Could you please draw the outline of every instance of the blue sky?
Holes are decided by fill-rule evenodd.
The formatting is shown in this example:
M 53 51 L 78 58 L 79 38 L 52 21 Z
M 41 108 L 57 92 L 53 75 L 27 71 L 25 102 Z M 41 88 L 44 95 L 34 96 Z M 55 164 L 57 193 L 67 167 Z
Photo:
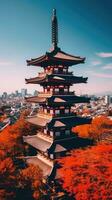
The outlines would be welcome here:
M 84 76 L 88 76 L 88 84 L 82 84 L 77 86 L 73 86 L 73 90 L 77 90 L 79 94 L 84 93 L 88 93 L 90 94 L 105 91 L 111 91 L 112 87 L 112 1 L 110 0 L 46 0 L 0 0 L 0 94 L 4 91 L 11 92 L 21 88 L 28 88 L 28 91 L 31 92 L 36 89 L 40 89 L 38 85 L 25 85 L 24 78 L 33 77 L 37 75 L 41 68 L 30 66 L 31 67 L 26 66 L 26 59 L 34 58 L 40 56 L 50 49 L 51 45 L 51 21 L 52 9 L 56 7 L 59 27 L 59 46 L 64 51 L 78 56 L 86 57 L 86 63 L 82 65 L 77 65 L 71 68 L 74 72 L 75 75 Z

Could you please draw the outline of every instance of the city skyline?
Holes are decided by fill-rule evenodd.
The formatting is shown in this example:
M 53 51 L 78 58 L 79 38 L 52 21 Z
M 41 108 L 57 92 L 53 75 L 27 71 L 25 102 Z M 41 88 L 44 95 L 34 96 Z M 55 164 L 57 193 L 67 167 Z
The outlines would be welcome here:
M 26 59 L 32 56 L 32 58 L 37 57 L 47 51 L 52 47 L 51 42 L 51 13 L 54 6 L 57 10 L 57 12 L 59 27 L 59 46 L 63 50 L 71 54 L 80 55 L 83 57 L 86 57 L 86 63 L 79 66 L 73 66 L 72 69 L 75 75 L 79 75 L 81 74 L 88 77 L 88 84 L 75 86 L 71 89 L 78 91 L 81 95 L 82 93 L 91 94 L 102 92 L 110 91 L 112 87 L 112 50 L 111 43 L 112 27 L 110 26 L 111 22 L 112 15 L 111 11 L 112 7 L 112 2 L 109 0 L 97 1 L 91 2 L 87 0 L 71 1 L 73 0 L 67 1 L 62 0 L 60 4 L 55 0 L 47 2 L 26 0 L 23 2 L 17 1 L 19 0 L 9 2 L 7 1 L 1 2 L 0 13 L 1 26 L 0 39 L 0 67 L 1 71 L 0 76 L 0 93 L 5 92 L 10 93 L 21 88 L 27 88 L 29 92 L 33 92 L 35 90 L 40 90 L 39 86 L 31 86 L 25 84 L 25 77 L 32 77 L 38 72 L 42 69 L 33 66 L 27 67 L 26 64 Z

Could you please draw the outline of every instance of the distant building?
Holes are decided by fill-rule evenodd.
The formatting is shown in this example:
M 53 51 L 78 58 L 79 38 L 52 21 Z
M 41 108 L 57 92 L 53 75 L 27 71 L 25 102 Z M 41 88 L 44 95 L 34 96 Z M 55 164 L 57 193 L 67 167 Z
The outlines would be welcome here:
M 34 92 L 34 96 L 37 96 L 38 95 L 38 91 L 36 89 Z
M 108 95 L 106 95 L 105 98 L 105 104 L 109 105 L 112 104 L 112 96 Z
M 23 89 L 25 88 L 21 89 L 21 96 L 24 97 L 27 95 L 27 89 Z
M 4 92 L 2 96 L 3 99 L 6 99 L 8 95 L 7 92 Z
M 18 97 L 19 93 L 17 89 L 15 92 L 16 97 Z

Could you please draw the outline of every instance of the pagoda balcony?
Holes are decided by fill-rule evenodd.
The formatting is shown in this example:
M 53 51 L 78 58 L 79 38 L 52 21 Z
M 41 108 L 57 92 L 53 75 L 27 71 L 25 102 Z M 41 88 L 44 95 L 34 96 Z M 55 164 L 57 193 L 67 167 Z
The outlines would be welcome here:
M 54 74 L 58 75 L 56 74 L 61 75 L 73 75 L 73 72 L 63 72 L 65 71 L 61 72 L 59 71 L 55 71 L 51 74 L 56 75 Z
M 76 114 L 72 112 L 68 113 L 65 113 L 61 114 L 63 113 L 55 114 L 54 113 L 54 118 L 57 117 L 61 117 L 72 116 L 76 116 Z
M 42 112 L 44 111 L 39 110 L 37 115 L 40 117 L 50 119 L 52 119 L 53 115 L 53 114 Z
M 51 119 L 56 117 L 60 117 L 71 116 L 76 116 L 76 113 L 72 112 L 66 113 L 58 113 L 60 114 L 56 113 L 52 113 L 54 114 L 48 113 L 46 113 L 41 110 L 38 111 L 38 116 L 41 117 Z
M 46 92 L 48 93 L 42 92 L 38 92 L 38 97 L 47 97 L 45 98 L 50 97 L 54 94 L 51 92 Z
M 27 163 L 27 164 L 31 164 L 39 166 L 40 168 L 43 172 L 43 177 L 45 177 L 45 178 L 49 176 L 50 176 L 50 175 L 52 172 L 54 164 L 53 160 L 52 160 L 48 158 L 44 155 L 40 153 L 39 153 L 35 156 L 30 156 L 24 157 L 24 158 Z
M 74 90 L 73 92 L 68 91 L 70 92 L 64 92 L 66 91 L 61 92 L 63 91 L 56 92 L 56 91 L 52 94 L 57 95 L 75 95 L 75 94 Z
M 39 152 L 38 151 L 37 157 L 44 162 L 52 167 L 53 167 L 53 160 L 48 157 L 45 155 Z
M 75 95 L 75 91 L 70 92 L 72 91 L 69 92 L 63 92 L 65 91 L 61 92 L 63 91 L 57 91 L 59 92 L 53 91 L 55 92 L 45 92 L 47 93 L 43 92 L 39 92 L 38 95 L 38 97 L 47 97 L 45 98 L 50 97 L 53 95 Z
M 49 142 L 53 142 L 53 137 L 49 135 L 42 132 L 37 132 L 38 137 L 39 137 Z

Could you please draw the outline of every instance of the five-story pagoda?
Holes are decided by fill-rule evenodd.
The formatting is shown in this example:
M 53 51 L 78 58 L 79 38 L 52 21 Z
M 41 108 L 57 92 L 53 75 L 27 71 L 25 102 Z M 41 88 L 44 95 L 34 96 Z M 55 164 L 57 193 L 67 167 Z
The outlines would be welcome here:
M 55 160 L 60 157 L 68 155 L 68 152 L 72 149 L 76 148 L 77 144 L 76 135 L 71 131 L 72 127 L 83 124 L 90 123 L 92 119 L 84 118 L 80 117 L 71 111 L 71 107 L 76 103 L 89 103 L 89 98 L 74 95 L 76 94 L 70 91 L 70 87 L 74 84 L 81 83 L 86 83 L 88 78 L 78 77 L 73 75 L 73 72 L 69 72 L 69 67 L 73 65 L 84 63 L 85 58 L 83 58 L 76 56 L 70 55 L 64 52 L 57 46 L 58 42 L 58 24 L 56 15 L 56 11 L 54 8 L 52 19 L 52 44 L 53 48 L 50 52 L 46 52 L 46 54 L 34 59 L 27 60 L 27 65 L 38 66 L 43 68 L 43 72 L 39 73 L 37 77 L 28 79 L 26 79 L 26 84 L 40 84 L 43 88 L 43 92 L 41 92 L 36 96 L 26 98 L 27 102 L 35 103 L 39 103 L 40 107 L 38 113 L 34 116 L 27 118 L 27 121 L 33 124 L 37 125 L 37 134 L 30 136 L 24 136 L 24 142 L 29 144 L 36 149 L 36 156 L 30 156 L 26 157 L 27 163 L 32 163 L 38 165 L 42 169 L 44 177 L 50 180 L 54 178 L 58 177 L 56 173 L 56 164 Z

